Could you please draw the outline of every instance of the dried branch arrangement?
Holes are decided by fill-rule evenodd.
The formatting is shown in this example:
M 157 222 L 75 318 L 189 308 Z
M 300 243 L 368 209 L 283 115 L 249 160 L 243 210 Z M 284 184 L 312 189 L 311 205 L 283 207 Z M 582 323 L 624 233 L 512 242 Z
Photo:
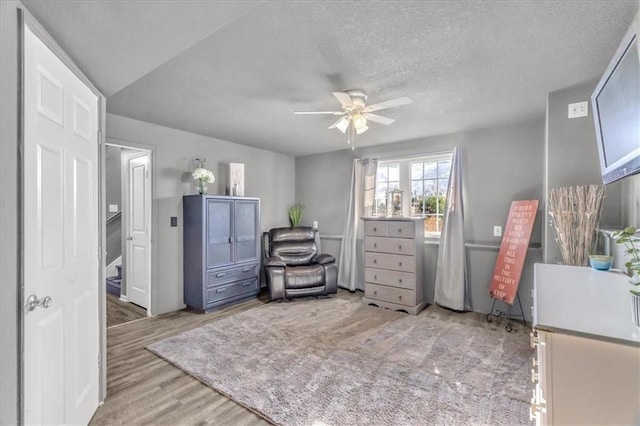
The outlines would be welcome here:
M 563 264 L 583 266 L 588 265 L 588 259 L 595 240 L 595 232 L 598 225 L 605 193 L 605 185 L 584 185 L 582 186 L 571 186 L 552 189 L 549 194 L 549 213 L 562 256 Z

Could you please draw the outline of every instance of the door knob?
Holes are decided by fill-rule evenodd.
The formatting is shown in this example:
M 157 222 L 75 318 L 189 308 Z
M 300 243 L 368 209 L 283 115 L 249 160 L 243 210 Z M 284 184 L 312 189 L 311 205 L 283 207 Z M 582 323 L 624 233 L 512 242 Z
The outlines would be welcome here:
M 26 301 L 25 306 L 28 313 L 36 309 L 36 307 L 41 306 L 46 309 L 50 307 L 52 300 L 50 296 L 46 296 L 40 299 L 35 295 L 30 295 Z
M 128 241 L 130 241 L 134 239 L 132 238 L 134 237 L 130 236 L 125 239 Z

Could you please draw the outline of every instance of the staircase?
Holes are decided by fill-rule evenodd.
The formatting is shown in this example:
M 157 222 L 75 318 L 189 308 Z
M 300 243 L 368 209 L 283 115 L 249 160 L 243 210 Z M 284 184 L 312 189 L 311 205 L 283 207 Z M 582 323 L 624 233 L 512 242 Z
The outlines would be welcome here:
M 117 264 L 116 268 L 118 273 L 117 276 L 106 277 L 106 288 L 108 293 L 113 294 L 120 297 L 121 293 L 122 271 L 121 272 L 122 266 Z

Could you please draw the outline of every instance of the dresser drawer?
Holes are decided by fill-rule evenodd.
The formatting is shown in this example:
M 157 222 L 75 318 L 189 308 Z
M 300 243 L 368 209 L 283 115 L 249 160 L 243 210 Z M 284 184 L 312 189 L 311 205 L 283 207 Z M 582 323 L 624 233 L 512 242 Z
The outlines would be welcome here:
M 389 237 L 406 238 L 414 238 L 414 222 L 388 222 L 387 234 Z
M 255 278 L 258 274 L 259 263 L 254 263 L 243 265 L 225 269 L 218 269 L 208 272 L 206 282 L 207 287 L 217 286 L 216 285 L 233 281 Z
M 401 255 L 389 254 L 374 252 L 365 252 L 365 266 L 383 269 L 387 269 L 408 272 L 415 272 L 415 257 L 410 255 Z
M 372 299 L 408 306 L 416 306 L 416 298 L 415 291 L 399 288 L 369 283 L 365 283 L 365 297 Z
M 386 285 L 413 290 L 416 288 L 416 284 L 415 275 L 412 273 L 370 268 L 365 268 L 365 282 Z
M 365 250 L 372 252 L 380 252 L 394 254 L 414 255 L 415 251 L 414 239 L 375 237 L 369 237 L 365 239 Z
M 234 282 L 213 287 L 206 290 L 206 304 L 208 304 L 229 298 L 246 293 L 254 292 L 258 292 L 258 282 L 256 278 Z
M 387 236 L 388 222 L 384 221 L 365 221 L 365 235 L 370 236 Z

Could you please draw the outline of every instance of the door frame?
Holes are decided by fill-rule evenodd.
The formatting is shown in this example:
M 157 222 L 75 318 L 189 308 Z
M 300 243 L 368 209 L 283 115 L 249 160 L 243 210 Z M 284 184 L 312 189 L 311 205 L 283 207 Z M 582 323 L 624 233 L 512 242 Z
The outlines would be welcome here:
M 158 235 L 158 216 L 156 200 L 156 184 L 157 180 L 156 167 L 156 147 L 139 142 L 111 137 L 105 138 L 105 145 L 115 146 L 127 149 L 133 149 L 149 153 L 150 189 L 150 208 L 151 216 L 150 233 L 149 237 L 150 243 L 149 247 L 150 251 L 150 264 L 149 301 L 149 305 L 147 309 L 147 316 L 152 317 L 157 315 L 157 308 L 158 292 L 154 283 L 157 282 L 157 251 L 155 245 L 156 235 Z M 125 183 L 124 176 L 126 165 L 121 163 L 123 178 L 121 183 L 122 187 L 122 211 L 123 235 L 125 231 L 125 226 L 128 220 L 128 205 L 125 209 L 125 203 L 128 204 L 128 178 Z M 121 249 L 123 262 L 126 262 L 126 244 L 123 236 Z M 106 269 L 106 256 L 103 262 Z M 126 276 L 126 265 L 124 265 L 125 273 Z M 128 288 L 126 301 L 128 301 Z M 127 287 L 126 277 L 124 282 Z
M 106 274 L 104 262 L 106 252 L 105 241 L 105 215 L 104 210 L 105 202 L 104 155 L 106 119 L 106 98 L 83 73 L 80 69 L 28 10 L 19 4 L 18 9 L 18 20 L 19 70 L 18 74 L 20 91 L 18 96 L 19 100 L 19 133 L 18 137 L 19 145 L 18 178 L 19 185 L 18 198 L 18 220 L 19 302 L 19 351 L 18 366 L 19 386 L 18 393 L 19 397 L 18 420 L 21 424 L 24 420 L 24 345 L 25 325 L 24 318 L 25 314 L 24 301 L 26 297 L 24 278 L 24 246 L 22 242 L 25 227 L 24 218 L 24 158 L 23 154 L 25 143 L 24 137 L 25 131 L 25 80 L 24 73 L 25 51 L 25 34 L 26 26 L 44 43 L 51 52 L 59 58 L 62 62 L 98 99 L 97 141 L 98 175 L 96 192 L 98 196 L 98 239 L 98 258 L 100 262 L 98 266 L 98 291 L 99 357 L 98 367 L 99 373 L 98 398 L 100 404 L 105 400 L 107 387 L 106 376 Z

